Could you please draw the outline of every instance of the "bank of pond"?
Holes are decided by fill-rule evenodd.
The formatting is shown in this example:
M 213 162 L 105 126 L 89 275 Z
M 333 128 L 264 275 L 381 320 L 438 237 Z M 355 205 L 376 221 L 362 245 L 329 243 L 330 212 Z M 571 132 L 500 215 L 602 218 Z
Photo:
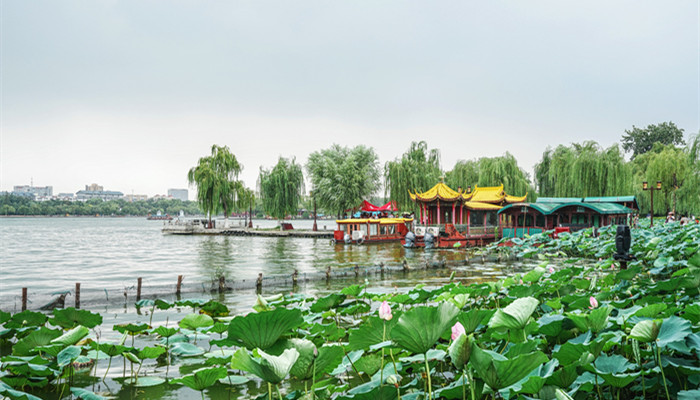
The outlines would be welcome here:
M 407 399 L 621 399 L 700 399 L 700 226 L 675 223 L 633 230 L 630 254 L 635 258 L 623 270 L 613 258 L 616 248 L 614 227 L 580 231 L 553 239 L 546 233 L 513 240 L 515 247 L 492 245 L 484 253 L 507 253 L 533 260 L 534 269 L 496 281 L 468 284 L 453 281 L 437 287 L 419 286 L 381 293 L 360 282 L 323 296 L 289 293 L 257 298 L 246 313 L 232 313 L 226 304 L 208 299 L 141 300 L 125 323 L 115 323 L 113 314 L 67 308 L 45 313 L 26 311 L 13 314 L 0 312 L 2 351 L 0 374 L 0 395 L 13 399 L 114 398 Z

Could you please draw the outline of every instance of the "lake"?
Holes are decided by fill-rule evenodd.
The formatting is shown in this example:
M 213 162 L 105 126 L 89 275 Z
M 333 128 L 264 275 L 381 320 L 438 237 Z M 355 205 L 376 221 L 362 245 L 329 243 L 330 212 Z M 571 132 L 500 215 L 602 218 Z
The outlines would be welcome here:
M 332 269 L 357 266 L 364 268 L 384 263 L 388 266 L 398 265 L 405 259 L 409 265 L 420 265 L 439 260 L 463 261 L 466 256 L 465 250 L 439 250 L 405 249 L 398 243 L 359 246 L 331 245 L 327 239 L 220 236 L 182 236 L 161 234 L 163 221 L 149 221 L 144 218 L 0 218 L 1 266 L 0 308 L 14 310 L 21 304 L 21 289 L 28 288 L 29 308 L 38 308 L 60 293 L 74 290 L 76 282 L 81 283 L 81 302 L 112 302 L 134 297 L 137 278 L 143 278 L 142 293 L 146 296 L 158 293 L 173 293 L 178 275 L 184 275 L 183 292 L 207 291 L 221 274 L 229 282 L 254 281 L 261 272 L 267 281 L 272 276 L 288 277 L 296 269 L 302 276 L 322 273 L 329 265 Z M 464 279 L 497 279 L 505 276 L 510 268 L 519 266 L 474 263 L 456 269 Z M 424 274 L 402 281 L 404 285 L 430 280 L 432 274 Z M 295 219 L 292 223 L 296 229 L 310 229 L 314 221 Z M 254 227 L 271 228 L 277 225 L 277 221 L 253 220 Z M 319 229 L 335 229 L 335 221 L 323 220 L 318 222 Z M 372 278 L 372 284 L 396 286 L 396 281 L 381 282 Z M 243 223 L 239 220 L 230 220 L 235 226 Z M 65 306 L 74 304 L 69 296 Z

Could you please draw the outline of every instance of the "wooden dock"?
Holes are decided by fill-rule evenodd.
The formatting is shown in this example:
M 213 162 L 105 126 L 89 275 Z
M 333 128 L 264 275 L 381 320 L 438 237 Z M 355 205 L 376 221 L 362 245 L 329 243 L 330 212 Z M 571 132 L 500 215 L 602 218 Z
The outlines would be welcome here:
M 240 227 L 204 228 L 202 225 L 184 224 L 177 224 L 176 223 L 163 225 L 162 234 L 183 235 L 213 235 L 236 236 L 280 237 L 312 238 L 333 239 L 333 231 L 329 230 L 321 230 L 317 231 L 305 230 L 287 230 L 281 231 L 277 229 L 265 229 L 265 230 Z

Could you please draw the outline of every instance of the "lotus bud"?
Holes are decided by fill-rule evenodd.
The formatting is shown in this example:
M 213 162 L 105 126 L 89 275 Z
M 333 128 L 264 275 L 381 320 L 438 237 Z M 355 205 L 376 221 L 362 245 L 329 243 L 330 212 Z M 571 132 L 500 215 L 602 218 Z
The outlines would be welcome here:
M 466 334 L 465 328 L 463 326 L 460 322 L 456 322 L 452 328 L 450 329 L 452 330 L 451 339 L 453 340 L 457 339 L 460 335 L 465 334 Z
M 553 267 L 550 266 L 548 270 L 550 274 L 553 273 L 554 273 L 554 271 Z
M 384 320 L 388 321 L 392 319 L 392 313 L 391 308 L 388 304 L 386 300 L 384 301 L 383 301 L 379 308 L 379 317 Z
M 460 334 L 451 344 L 448 349 L 448 353 L 451 359 L 453 364 L 458 370 L 462 370 L 469 361 L 472 349 L 471 344 L 473 335 Z
M 598 307 L 599 305 L 598 301 L 594 298 L 596 297 L 591 296 L 589 300 L 590 304 L 590 309 L 594 309 Z
M 398 375 L 392 374 L 386 378 L 386 383 L 390 385 L 397 385 L 400 379 L 401 378 L 396 376 Z

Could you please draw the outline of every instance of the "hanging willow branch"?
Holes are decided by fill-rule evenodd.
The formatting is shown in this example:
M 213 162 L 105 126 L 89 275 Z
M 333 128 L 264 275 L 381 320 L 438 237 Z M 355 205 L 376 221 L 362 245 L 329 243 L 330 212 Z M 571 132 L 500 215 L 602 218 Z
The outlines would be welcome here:
M 295 163 L 295 157 L 290 160 L 280 157 L 278 163 L 270 170 L 260 169 L 258 184 L 263 209 L 267 214 L 280 220 L 284 219 L 286 216 L 296 214 L 299 205 L 303 194 L 304 186 L 303 172 L 301 166 Z

